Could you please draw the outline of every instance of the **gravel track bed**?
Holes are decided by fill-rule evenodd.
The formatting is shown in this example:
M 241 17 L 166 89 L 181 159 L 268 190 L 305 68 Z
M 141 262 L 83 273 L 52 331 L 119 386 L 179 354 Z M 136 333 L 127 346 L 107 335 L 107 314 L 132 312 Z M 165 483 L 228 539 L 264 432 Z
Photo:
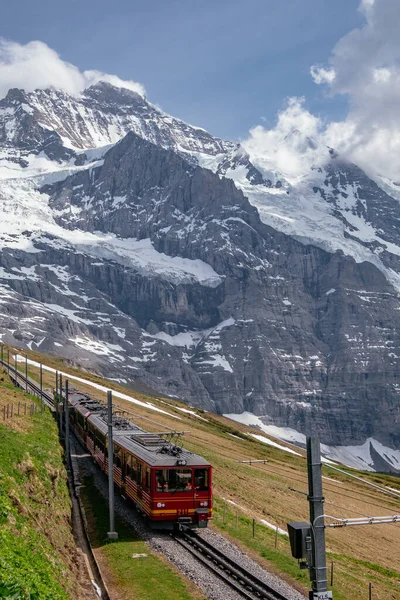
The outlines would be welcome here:
M 117 492 L 115 498 L 115 509 L 117 514 L 130 524 L 138 535 L 149 544 L 150 548 L 166 557 L 175 567 L 200 588 L 209 600 L 243 600 L 242 597 L 204 567 L 187 551 L 167 534 L 151 530 L 142 516 L 138 514 L 132 504 L 123 500 Z M 304 600 L 304 596 L 276 577 L 267 572 L 224 537 L 209 530 L 201 531 L 201 536 L 241 564 L 250 572 L 288 596 L 288 600 Z M 92 475 L 96 486 L 103 497 L 108 501 L 108 480 L 106 476 L 98 467 L 91 456 L 75 438 L 71 436 L 71 453 L 78 467 L 80 480 L 87 475 Z

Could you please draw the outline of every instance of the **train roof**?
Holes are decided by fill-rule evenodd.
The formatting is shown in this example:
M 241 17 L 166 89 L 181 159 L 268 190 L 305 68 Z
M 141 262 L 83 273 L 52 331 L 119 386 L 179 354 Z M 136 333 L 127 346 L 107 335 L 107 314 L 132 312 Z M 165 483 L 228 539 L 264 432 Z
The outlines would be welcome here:
M 153 467 L 212 466 L 204 458 L 176 445 L 158 433 L 147 432 L 126 419 L 113 413 L 113 442 Z M 108 412 L 107 407 L 92 399 L 86 394 L 74 391 L 69 393 L 69 403 L 106 437 L 108 433 Z

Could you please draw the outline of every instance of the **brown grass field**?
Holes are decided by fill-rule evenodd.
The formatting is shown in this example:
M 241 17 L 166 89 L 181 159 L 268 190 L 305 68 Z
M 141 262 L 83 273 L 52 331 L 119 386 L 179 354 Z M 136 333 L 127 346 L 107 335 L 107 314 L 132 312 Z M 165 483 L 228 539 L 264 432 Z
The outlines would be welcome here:
M 247 437 L 247 433 L 255 430 L 217 415 L 196 411 L 205 421 L 178 410 L 186 404 L 171 400 L 144 396 L 114 383 L 69 366 L 60 359 L 35 352 L 26 352 L 29 358 L 76 376 L 88 379 L 141 400 L 150 402 L 171 414 L 165 415 L 114 397 L 113 404 L 136 414 L 136 423 L 145 430 L 156 431 L 161 427 L 189 431 L 183 438 L 183 446 L 206 457 L 214 467 L 213 484 L 215 504 L 213 527 L 223 531 L 245 548 L 260 562 L 281 575 L 306 593 L 309 588 L 308 575 L 299 569 L 295 560 L 291 557 L 288 539 L 261 525 L 261 518 L 285 530 L 287 521 L 308 520 L 307 481 L 305 453 L 297 449 L 303 456 L 295 456 Z M 393 524 L 343 528 L 326 528 L 326 534 L 329 571 L 333 562 L 334 574 L 333 593 L 336 600 L 368 600 L 370 583 L 372 583 L 372 600 L 400 600 L 400 524 Z M 400 500 L 324 467 L 325 513 L 336 517 L 378 516 L 400 514 Z M 344 467 L 346 471 L 359 475 L 372 482 L 400 490 L 400 477 L 355 471 Z M 104 402 L 107 395 L 86 385 L 70 381 L 70 385 Z M 43 371 L 43 386 L 52 389 L 56 383 L 54 374 Z M 267 459 L 267 464 L 244 464 L 237 462 L 249 459 Z M 29 367 L 29 374 L 38 381 L 38 368 Z M 252 519 L 256 520 L 256 538 L 252 538 Z M 0 410 L 5 399 L 0 400 Z M 14 393 L 10 389 L 10 400 Z

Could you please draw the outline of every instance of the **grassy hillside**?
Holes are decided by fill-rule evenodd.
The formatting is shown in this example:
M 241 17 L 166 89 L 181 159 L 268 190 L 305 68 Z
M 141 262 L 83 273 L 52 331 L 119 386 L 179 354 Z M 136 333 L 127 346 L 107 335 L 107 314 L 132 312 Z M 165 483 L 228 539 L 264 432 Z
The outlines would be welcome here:
M 219 416 L 197 411 L 204 420 L 181 411 L 186 406 L 182 403 L 147 397 L 132 392 L 133 397 L 149 402 L 170 414 L 159 413 L 114 397 L 114 403 L 136 414 L 138 425 L 149 430 L 157 430 L 161 425 L 191 432 L 184 436 L 184 446 L 201 454 L 213 464 L 215 503 L 213 527 L 234 538 L 258 560 L 277 572 L 303 590 L 309 589 L 308 573 L 300 570 L 290 554 L 288 538 L 262 525 L 262 519 L 285 530 L 287 520 L 308 520 L 306 463 L 304 456 L 296 456 L 266 445 L 247 435 L 252 429 Z M 327 530 L 328 566 L 334 565 L 333 591 L 336 600 L 350 600 L 368 597 L 368 586 L 372 583 L 374 600 L 394 600 L 400 598 L 400 524 Z M 325 512 L 336 517 L 351 517 L 400 514 L 400 501 L 326 468 L 324 474 Z M 127 393 L 126 388 L 71 368 L 59 359 L 52 357 L 42 357 L 37 353 L 28 353 L 32 359 L 42 361 L 48 365 Z M 393 487 L 400 490 L 400 479 L 390 476 L 362 473 L 363 477 L 380 485 Z M 70 382 L 70 384 L 105 402 L 105 394 L 85 385 Z M 267 459 L 268 463 L 250 465 L 237 462 L 249 458 Z M 54 387 L 54 375 L 44 372 L 45 386 Z M 37 379 L 39 370 L 30 367 L 31 374 Z M 252 534 L 252 519 L 256 520 L 255 539 Z
M 0 371 L 0 598 L 63 600 L 69 598 L 92 598 L 92 592 L 79 585 L 80 567 L 70 523 L 71 508 L 65 473 L 55 423 L 49 411 L 32 415 L 17 415 L 17 404 L 21 402 L 23 414 L 25 403 L 38 405 L 36 400 L 13 387 L 6 374 Z M 14 403 L 14 416 L 3 421 L 3 406 Z

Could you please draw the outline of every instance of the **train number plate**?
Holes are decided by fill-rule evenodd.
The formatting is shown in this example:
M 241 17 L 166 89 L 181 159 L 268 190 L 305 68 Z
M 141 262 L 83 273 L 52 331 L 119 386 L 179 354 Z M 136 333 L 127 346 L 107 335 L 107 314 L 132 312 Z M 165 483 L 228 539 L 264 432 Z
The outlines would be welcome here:
M 333 598 L 332 593 L 331 591 L 328 591 L 324 592 L 314 592 L 313 595 L 313 600 L 330 600 Z

